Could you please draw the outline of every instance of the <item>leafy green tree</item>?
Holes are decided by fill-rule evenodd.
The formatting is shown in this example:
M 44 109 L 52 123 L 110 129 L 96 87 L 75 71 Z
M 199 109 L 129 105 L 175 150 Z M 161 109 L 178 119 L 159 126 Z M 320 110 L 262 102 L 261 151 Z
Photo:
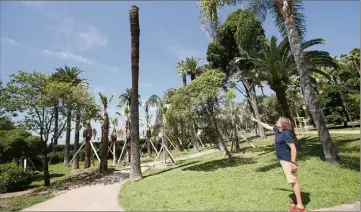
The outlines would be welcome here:
M 247 98 L 252 111 L 257 119 L 261 119 L 258 109 L 257 104 L 256 92 L 255 87 L 260 85 L 260 81 L 258 71 L 250 61 L 239 61 L 234 63 L 235 58 L 240 57 L 247 57 L 254 54 L 260 50 L 260 45 L 264 37 L 264 31 L 261 24 L 249 10 L 242 10 L 240 9 L 229 14 L 225 22 L 217 29 L 214 40 L 209 44 L 207 52 L 207 59 L 213 68 L 218 68 L 225 73 L 224 85 L 223 88 L 227 90 L 228 85 L 235 88 Z M 261 138 L 265 138 L 266 136 L 262 126 L 258 124 L 258 130 Z M 241 82 L 244 88 L 240 87 L 235 83 Z M 232 75 L 233 82 L 229 79 Z
M 190 120 L 195 119 L 197 115 L 194 109 L 198 107 L 202 107 L 206 109 L 207 113 L 208 120 L 213 126 L 217 134 L 218 140 L 222 145 L 230 160 L 233 161 L 232 156 L 225 143 L 222 137 L 222 135 L 218 126 L 217 113 L 214 106 L 215 104 L 215 98 L 220 97 L 218 94 L 222 91 L 223 80 L 225 76 L 224 74 L 215 70 L 208 70 L 185 87 L 179 88 L 176 92 L 171 99 L 171 106 L 167 113 L 172 113 L 173 117 L 174 116 L 184 117 Z
M 10 80 L 7 84 L 3 91 L 2 98 L 6 99 L 4 107 L 12 111 L 17 111 L 25 113 L 25 123 L 29 130 L 33 130 L 38 132 L 41 138 L 43 145 L 43 161 L 44 183 L 45 187 L 50 185 L 50 177 L 48 169 L 47 146 L 48 139 L 51 132 L 54 115 L 53 102 L 49 101 L 48 94 L 46 90 L 50 78 L 46 75 L 38 72 L 28 73 L 30 72 L 19 71 L 18 73 L 10 76 Z

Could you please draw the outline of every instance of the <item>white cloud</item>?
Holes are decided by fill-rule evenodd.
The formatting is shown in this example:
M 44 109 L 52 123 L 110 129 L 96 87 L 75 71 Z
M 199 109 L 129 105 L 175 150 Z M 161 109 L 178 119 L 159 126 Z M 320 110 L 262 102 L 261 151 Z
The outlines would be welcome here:
M 2 42 L 14 45 L 19 45 L 20 43 L 12 39 L 5 37 L 1 37 L 0 40 Z
M 90 50 L 96 47 L 106 47 L 108 44 L 108 36 L 103 32 L 96 27 L 84 21 L 78 19 L 68 14 L 67 9 L 62 7 L 58 4 L 54 4 L 47 2 L 32 2 L 23 2 L 26 6 L 34 9 L 41 14 L 46 18 L 48 23 L 46 24 L 47 28 L 53 31 L 57 34 L 57 42 L 60 48 L 74 51 L 79 52 Z
M 38 49 L 30 47 L 29 48 L 29 49 L 38 51 L 42 54 L 46 56 L 56 57 L 56 58 L 65 60 L 68 59 L 85 64 L 91 65 L 100 69 L 112 72 L 117 72 L 121 71 L 117 68 L 112 66 L 105 65 L 94 60 L 86 57 L 68 52 L 64 51 L 55 51 Z

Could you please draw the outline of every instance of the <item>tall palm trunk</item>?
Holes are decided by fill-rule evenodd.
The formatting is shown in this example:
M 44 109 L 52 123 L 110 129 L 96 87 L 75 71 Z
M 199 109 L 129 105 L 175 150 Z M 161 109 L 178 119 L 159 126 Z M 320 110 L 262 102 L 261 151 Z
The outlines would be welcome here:
M 76 111 L 76 120 L 75 129 L 74 146 L 74 152 L 75 152 L 79 149 L 80 131 L 80 121 L 81 115 L 80 111 L 80 107 L 78 104 Z M 74 159 L 73 164 L 73 169 L 79 169 L 79 155 L 77 154 Z
M 102 125 L 102 129 L 101 148 L 101 154 L 99 170 L 100 173 L 105 173 L 107 170 L 108 172 L 108 149 L 109 141 L 108 143 L 109 137 L 109 118 L 105 107 L 104 110 L 104 117 Z
M 140 163 L 139 133 L 139 102 L 138 97 L 139 63 L 139 38 L 140 34 L 139 21 L 139 8 L 136 6 L 131 6 L 129 13 L 130 22 L 131 40 L 131 62 L 132 76 L 131 115 L 131 173 L 130 177 L 133 179 L 138 179 L 142 178 Z
M 89 122 L 88 124 L 84 130 L 83 133 L 83 138 L 85 138 L 85 156 L 84 165 L 84 169 L 89 168 L 91 165 L 91 144 L 90 144 L 93 133 L 92 128 L 91 129 Z M 94 132 L 94 136 L 95 138 L 95 134 Z
M 64 157 L 64 165 L 67 166 L 70 160 L 70 143 L 71 125 L 71 117 L 72 109 L 70 104 L 68 104 L 67 111 L 66 129 L 66 138 L 65 142 Z
M 274 89 L 274 90 L 276 94 L 277 100 L 278 102 L 282 108 L 282 115 L 287 118 L 293 123 L 293 119 L 290 110 L 289 105 L 287 99 L 286 88 L 281 86 L 279 86 Z
M 331 164 L 340 164 L 341 161 L 336 147 L 332 140 L 326 125 L 325 119 L 311 82 L 307 67 L 301 47 L 301 42 L 299 34 L 294 21 L 290 6 L 289 0 L 283 0 L 282 10 L 282 14 L 290 45 L 292 55 L 293 55 L 299 74 L 300 79 L 300 83 L 304 96 L 306 102 L 309 108 L 312 117 L 315 123 L 321 142 L 326 161 Z

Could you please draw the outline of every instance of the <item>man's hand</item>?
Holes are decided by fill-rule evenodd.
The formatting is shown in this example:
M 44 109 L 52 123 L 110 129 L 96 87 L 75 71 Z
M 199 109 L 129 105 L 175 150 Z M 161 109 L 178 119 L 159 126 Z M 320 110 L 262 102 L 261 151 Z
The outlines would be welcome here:
M 292 163 L 291 167 L 292 171 L 292 172 L 296 172 L 297 170 L 297 166 L 296 165 Z

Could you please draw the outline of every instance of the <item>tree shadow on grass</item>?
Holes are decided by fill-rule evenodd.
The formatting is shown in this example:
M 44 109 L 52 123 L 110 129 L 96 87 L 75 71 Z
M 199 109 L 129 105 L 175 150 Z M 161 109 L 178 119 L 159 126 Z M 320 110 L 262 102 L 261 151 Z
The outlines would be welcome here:
M 304 205 L 307 206 L 311 201 L 311 197 L 310 199 L 311 194 L 307 192 L 301 192 L 301 194 L 302 200 Z M 280 188 L 276 188 L 275 190 L 285 191 L 286 192 L 290 192 L 289 197 L 295 202 L 296 202 L 296 198 L 294 192 L 291 190 Z
M 41 187 L 35 190 L 36 193 L 46 192 L 59 191 L 77 188 L 79 187 L 91 185 L 107 185 L 121 182 L 129 177 L 129 174 L 114 170 L 113 168 L 109 168 L 108 172 L 103 174 L 99 173 L 98 169 L 92 170 L 88 170 L 82 173 L 78 174 L 53 182 L 51 182 L 51 186 L 47 187 Z
M 178 165 L 168 168 L 166 168 L 154 173 L 150 173 L 150 174 L 144 176 L 143 179 L 149 177 L 161 174 L 172 170 L 184 167 L 190 165 L 200 162 L 198 161 L 193 161 L 191 162 Z
M 185 168 L 182 169 L 182 171 L 202 171 L 207 172 L 214 171 L 220 169 L 229 167 L 233 167 L 243 165 L 254 164 L 258 161 L 253 158 L 243 158 L 235 157 L 234 160 L 234 162 L 230 162 L 228 158 L 217 160 L 215 160 L 204 163 L 197 165 L 192 166 Z
M 325 157 L 323 152 L 323 148 L 318 137 L 307 137 L 300 139 L 300 152 L 298 156 L 298 160 L 307 160 L 311 158 L 312 157 L 317 157 L 321 159 L 323 161 L 325 161 Z M 343 155 L 340 155 L 341 159 L 341 167 L 349 169 L 360 172 L 360 157 L 356 157 Z M 333 139 L 339 151 L 339 153 L 348 153 L 346 152 L 353 153 L 358 152 L 360 151 L 359 146 L 351 147 L 344 147 L 351 142 L 358 141 L 359 137 L 354 139 L 345 139 L 341 140 L 337 139 Z
M 275 161 L 265 166 L 263 166 L 259 168 L 256 169 L 256 172 L 266 172 L 276 168 L 279 168 L 280 167 L 280 163 L 279 161 Z
M 37 174 L 33 174 L 31 177 L 31 180 L 34 181 L 38 181 L 43 180 L 44 176 L 43 173 L 35 173 Z M 50 176 L 51 180 L 53 178 L 61 177 L 65 176 L 65 174 L 57 173 L 51 173 Z

